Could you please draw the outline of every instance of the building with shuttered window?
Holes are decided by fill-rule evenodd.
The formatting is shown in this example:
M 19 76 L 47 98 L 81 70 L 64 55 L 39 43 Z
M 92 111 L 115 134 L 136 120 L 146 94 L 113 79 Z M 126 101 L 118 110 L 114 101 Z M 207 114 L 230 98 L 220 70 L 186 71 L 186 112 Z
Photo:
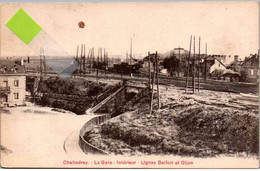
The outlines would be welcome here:
M 0 60 L 0 107 L 4 107 L 15 106 L 23 105 L 25 104 L 26 84 L 26 71 L 24 66 L 23 65 L 23 61 L 19 62 L 21 61 L 16 62 L 11 60 Z

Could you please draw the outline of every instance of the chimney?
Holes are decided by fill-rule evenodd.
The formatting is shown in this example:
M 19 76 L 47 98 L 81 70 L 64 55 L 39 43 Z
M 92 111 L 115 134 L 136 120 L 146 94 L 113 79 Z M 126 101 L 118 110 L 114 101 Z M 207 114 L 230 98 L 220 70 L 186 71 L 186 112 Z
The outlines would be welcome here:
M 234 61 L 237 62 L 238 62 L 239 55 L 238 57 L 238 55 L 234 55 Z
M 24 65 L 24 62 L 22 57 L 20 63 L 22 65 Z

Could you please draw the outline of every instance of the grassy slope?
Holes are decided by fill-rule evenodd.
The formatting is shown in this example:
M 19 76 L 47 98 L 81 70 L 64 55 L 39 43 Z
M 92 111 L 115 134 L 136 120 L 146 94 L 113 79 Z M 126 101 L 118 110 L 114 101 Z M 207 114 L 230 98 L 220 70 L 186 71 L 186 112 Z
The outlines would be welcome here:
M 220 154 L 231 154 L 244 152 L 253 155 L 258 154 L 258 109 L 255 107 L 245 108 L 245 106 L 222 103 L 218 100 L 210 103 L 209 99 L 197 99 L 191 96 L 180 96 L 177 98 L 167 98 L 168 102 L 162 108 L 160 112 L 155 111 L 153 115 L 148 115 L 148 99 L 144 99 L 139 105 L 137 111 L 126 113 L 118 117 L 112 119 L 100 126 L 95 127 L 92 131 L 85 135 L 85 139 L 94 145 L 111 153 L 116 154 L 134 155 L 151 154 L 168 154 L 204 157 L 207 156 L 214 156 Z
M 81 79 L 73 79 L 69 78 L 67 79 L 63 79 L 59 77 L 53 77 L 46 80 L 39 85 L 39 92 L 46 93 L 41 99 L 40 104 L 43 105 L 68 110 L 78 114 L 84 114 L 87 108 L 91 107 L 91 106 L 95 105 L 109 95 L 114 91 L 115 86 L 102 83 L 98 83 Z M 52 97 L 53 94 L 63 95 L 60 97 Z M 98 96 L 102 94 L 102 98 Z M 70 97 L 67 95 L 73 95 Z

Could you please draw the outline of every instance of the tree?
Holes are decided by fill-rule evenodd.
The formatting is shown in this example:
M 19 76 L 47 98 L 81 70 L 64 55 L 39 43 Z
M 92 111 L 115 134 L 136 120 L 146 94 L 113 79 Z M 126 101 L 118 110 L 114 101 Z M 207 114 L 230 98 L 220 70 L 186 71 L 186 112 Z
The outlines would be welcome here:
M 243 82 L 247 82 L 248 80 L 248 73 L 244 70 L 242 70 L 240 74 L 242 75 L 239 77 L 239 81 Z
M 224 70 L 219 69 L 215 69 L 217 70 L 214 70 L 212 74 L 211 75 L 211 76 L 216 78 L 217 80 L 221 80 L 221 78 L 223 74 Z
M 163 67 L 167 69 L 167 70 L 170 74 L 171 76 L 175 75 L 173 74 L 178 71 L 179 67 L 179 60 L 174 54 L 169 57 L 164 59 L 162 65 L 163 63 Z

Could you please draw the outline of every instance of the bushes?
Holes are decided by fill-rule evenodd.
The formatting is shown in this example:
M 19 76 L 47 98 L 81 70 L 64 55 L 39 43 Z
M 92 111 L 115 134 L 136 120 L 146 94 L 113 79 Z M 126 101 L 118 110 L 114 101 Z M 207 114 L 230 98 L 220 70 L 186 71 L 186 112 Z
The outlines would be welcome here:
M 132 146 L 147 145 L 149 144 L 152 145 L 159 143 L 161 141 L 161 137 L 157 134 L 153 132 L 149 133 L 146 130 L 128 126 L 130 125 L 122 124 L 118 123 L 120 122 L 113 122 L 109 121 L 109 122 L 104 123 L 101 128 L 101 133 L 107 135 L 111 138 L 118 139 L 123 141 Z
M 247 72 L 243 70 L 240 72 L 241 76 L 239 77 L 239 81 L 244 82 L 248 82 L 249 81 L 248 77 L 249 77 Z
M 124 114 L 102 124 L 95 133 L 95 135 L 99 135 L 99 141 L 95 141 L 90 132 L 89 135 L 84 137 L 89 142 L 95 142 L 96 146 L 115 154 L 131 154 L 138 151 L 147 154 L 172 154 L 186 156 L 194 156 L 199 157 L 214 156 L 220 154 L 234 154 L 244 152 L 250 154 L 258 155 L 258 148 L 259 144 L 258 135 L 259 132 L 258 127 L 259 126 L 257 113 L 250 113 L 245 110 L 239 110 L 232 108 L 223 108 L 207 105 L 192 104 L 180 110 L 174 109 L 176 113 L 172 115 L 170 111 L 162 113 L 155 113 L 153 116 L 145 115 L 146 111 L 141 114 L 134 113 L 128 116 Z M 125 150 L 115 148 L 118 144 L 132 147 Z M 165 124 L 161 124 L 163 120 Z M 113 148 L 109 144 L 113 144 Z M 163 129 L 166 131 L 159 131 Z
M 52 93 L 61 94 L 72 95 L 89 96 L 93 96 L 98 94 L 108 87 L 106 85 L 106 84 L 101 83 L 97 83 L 85 80 L 76 79 L 72 79 L 68 78 L 66 79 L 58 77 L 51 77 L 46 80 L 42 82 L 39 83 L 39 86 L 38 91 L 44 93 Z
M 77 114 L 84 114 L 87 109 L 93 105 L 101 101 L 105 98 L 112 93 L 115 87 L 111 86 L 107 86 L 106 84 L 101 83 L 97 83 L 89 81 L 83 80 L 63 79 L 59 77 L 50 77 L 50 78 L 39 84 L 39 91 L 43 93 L 43 95 L 38 103 L 41 105 L 64 109 L 73 112 Z M 102 92 L 106 92 L 104 96 L 99 96 Z
M 244 151 L 250 153 L 258 154 L 259 139 L 258 134 L 259 130 L 258 129 L 258 119 L 247 113 L 243 115 L 235 115 L 231 118 L 228 121 L 228 128 L 226 132 L 223 137 L 224 143 L 228 146 L 230 150 L 237 152 L 242 152 Z
M 227 109 L 222 109 L 211 107 L 201 106 L 187 110 L 177 117 L 175 121 L 180 128 L 180 141 L 184 143 L 192 142 L 196 143 L 196 146 L 199 147 L 209 148 L 213 150 L 217 153 L 223 153 L 227 152 L 231 153 L 238 152 L 245 152 L 249 153 L 258 154 L 258 120 L 257 116 L 251 113 L 244 111 L 239 111 Z

